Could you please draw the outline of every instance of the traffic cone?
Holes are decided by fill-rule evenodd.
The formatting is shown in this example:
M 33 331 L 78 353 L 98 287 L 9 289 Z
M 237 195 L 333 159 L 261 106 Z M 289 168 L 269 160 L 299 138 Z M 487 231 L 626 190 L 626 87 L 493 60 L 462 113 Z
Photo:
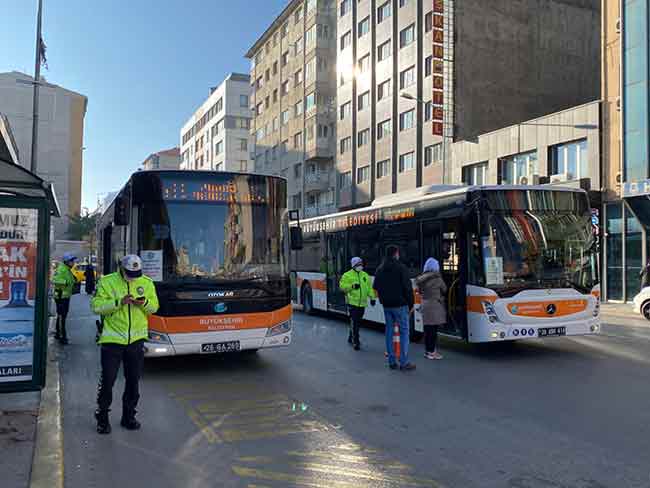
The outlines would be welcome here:
M 399 324 L 395 322 L 393 330 L 393 346 L 394 354 L 396 362 L 399 362 L 401 350 L 400 345 L 400 335 Z

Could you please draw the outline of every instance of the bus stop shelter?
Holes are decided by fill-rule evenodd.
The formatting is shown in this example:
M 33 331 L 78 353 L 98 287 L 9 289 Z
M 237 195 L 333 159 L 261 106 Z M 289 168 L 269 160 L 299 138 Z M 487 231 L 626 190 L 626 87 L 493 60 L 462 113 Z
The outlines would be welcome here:
M 48 296 L 50 221 L 52 217 L 60 217 L 60 211 L 52 185 L 19 165 L 17 148 L 6 123 L 6 118 L 0 117 L 0 393 L 39 390 L 45 385 L 45 374 L 48 320 Z

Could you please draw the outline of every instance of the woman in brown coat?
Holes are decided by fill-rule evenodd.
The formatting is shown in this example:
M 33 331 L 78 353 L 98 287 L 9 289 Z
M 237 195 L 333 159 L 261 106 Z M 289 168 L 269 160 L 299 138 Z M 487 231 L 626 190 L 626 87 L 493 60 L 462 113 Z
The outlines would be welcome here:
M 423 319 L 425 335 L 425 345 L 426 349 L 425 356 L 427 359 L 436 360 L 442 359 L 443 356 L 437 352 L 437 337 L 438 327 L 446 322 L 445 296 L 447 288 L 441 276 L 439 262 L 433 258 L 428 258 L 423 269 L 423 274 L 416 278 L 416 283 L 419 292 L 422 298 L 421 311 Z

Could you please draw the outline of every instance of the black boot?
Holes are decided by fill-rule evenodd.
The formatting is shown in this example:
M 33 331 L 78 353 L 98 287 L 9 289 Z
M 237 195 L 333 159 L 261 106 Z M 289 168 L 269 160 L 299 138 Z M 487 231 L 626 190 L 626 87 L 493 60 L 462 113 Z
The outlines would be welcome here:
M 97 421 L 97 434 L 111 434 L 111 426 L 109 420 L 109 410 L 101 410 L 97 409 L 95 413 L 95 417 Z
M 136 420 L 135 416 L 136 412 L 135 410 L 131 411 L 123 410 L 122 418 L 120 424 L 123 427 L 128 430 L 138 430 L 141 428 L 141 424 Z
M 60 319 L 61 319 L 60 315 L 57 315 L 56 324 L 56 329 L 54 337 L 58 342 L 61 338 L 60 329 Z

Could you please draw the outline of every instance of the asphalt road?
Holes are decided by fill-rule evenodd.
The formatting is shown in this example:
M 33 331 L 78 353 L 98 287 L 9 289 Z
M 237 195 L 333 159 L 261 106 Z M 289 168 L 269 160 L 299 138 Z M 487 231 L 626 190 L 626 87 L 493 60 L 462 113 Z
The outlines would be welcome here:
M 383 336 L 378 330 L 362 329 L 363 351 L 355 352 L 346 344 L 347 328 L 342 320 L 296 314 L 292 347 L 249 355 L 186 357 L 147 361 L 139 416 L 144 428 L 139 432 L 127 432 L 119 427 L 121 378 L 114 393 L 113 435 L 97 436 L 93 416 L 99 361 L 94 339 L 94 318 L 88 312 L 86 296 L 74 297 L 70 331 L 71 345 L 66 347 L 62 360 L 65 468 L 65 488 L 206 487 L 282 488 L 433 487 L 590 488 L 650 487 L 650 328 L 605 326 L 603 336 L 523 341 L 510 347 L 477 348 L 445 339 L 442 344 L 443 361 L 425 361 L 421 344 L 412 346 L 415 372 L 389 371 L 383 361 Z

